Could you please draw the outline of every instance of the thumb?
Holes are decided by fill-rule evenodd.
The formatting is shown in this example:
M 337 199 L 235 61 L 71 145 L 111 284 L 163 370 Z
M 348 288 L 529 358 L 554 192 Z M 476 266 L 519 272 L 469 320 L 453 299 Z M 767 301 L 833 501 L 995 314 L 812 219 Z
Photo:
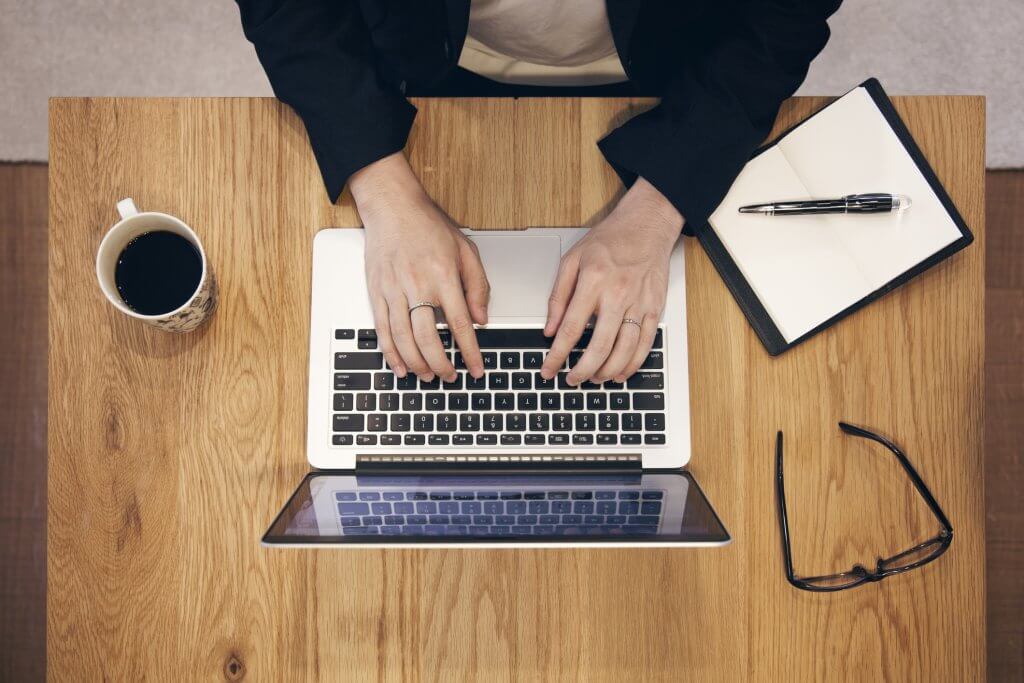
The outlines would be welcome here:
M 460 274 L 468 308 L 474 322 L 481 325 L 486 324 L 488 317 L 487 309 L 489 301 L 490 286 L 476 247 L 467 240 L 462 246 L 460 262 Z

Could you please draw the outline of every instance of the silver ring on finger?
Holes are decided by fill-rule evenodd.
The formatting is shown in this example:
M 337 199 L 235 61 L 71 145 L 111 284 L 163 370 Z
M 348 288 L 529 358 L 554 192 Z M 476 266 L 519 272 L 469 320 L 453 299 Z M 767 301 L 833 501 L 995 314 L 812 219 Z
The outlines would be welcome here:
M 435 310 L 438 308 L 438 305 L 432 302 L 428 301 L 420 301 L 409 307 L 409 311 L 410 315 L 416 309 L 425 307 L 429 307 Z
M 637 326 L 642 329 L 642 322 L 630 317 L 625 317 L 622 321 L 621 325 L 630 324 Z

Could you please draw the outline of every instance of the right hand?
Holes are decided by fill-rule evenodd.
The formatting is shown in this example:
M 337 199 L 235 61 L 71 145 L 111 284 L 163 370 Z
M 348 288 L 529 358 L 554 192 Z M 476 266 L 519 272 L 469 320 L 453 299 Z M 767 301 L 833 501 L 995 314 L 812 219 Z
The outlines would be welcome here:
M 441 309 L 470 374 L 478 378 L 483 376 L 484 368 L 473 324 L 486 324 L 489 286 L 476 246 L 462 234 L 457 225 L 428 197 L 402 153 L 397 153 L 366 166 L 351 177 L 349 184 L 366 231 L 365 261 L 367 282 L 379 343 L 388 365 L 401 378 L 411 371 L 426 382 L 437 376 L 446 381 L 454 380 L 457 374 L 442 345 L 437 331 L 434 309 L 421 306 L 410 313 L 409 308 L 419 302 L 433 302 Z

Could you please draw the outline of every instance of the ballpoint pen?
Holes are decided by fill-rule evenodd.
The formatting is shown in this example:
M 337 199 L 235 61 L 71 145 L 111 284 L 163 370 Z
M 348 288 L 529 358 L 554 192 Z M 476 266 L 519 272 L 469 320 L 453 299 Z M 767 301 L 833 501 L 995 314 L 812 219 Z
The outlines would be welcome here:
M 743 206 L 738 209 L 740 213 L 768 215 L 862 214 L 900 212 L 910 207 L 911 199 L 904 195 L 884 193 L 869 193 L 867 194 L 853 194 L 838 198 L 809 200 L 779 201 L 768 203 Z

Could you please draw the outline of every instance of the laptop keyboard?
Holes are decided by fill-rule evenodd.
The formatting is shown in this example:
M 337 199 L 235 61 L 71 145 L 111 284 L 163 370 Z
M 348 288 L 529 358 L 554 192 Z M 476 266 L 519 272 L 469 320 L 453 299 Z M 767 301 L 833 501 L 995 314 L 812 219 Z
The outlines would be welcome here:
M 531 447 L 657 446 L 665 444 L 666 414 L 665 360 L 663 349 L 663 329 L 659 329 L 652 349 L 641 369 L 624 383 L 606 382 L 571 386 L 566 383 L 567 369 L 575 364 L 587 345 L 591 332 L 586 332 L 555 379 L 544 380 L 539 372 L 551 342 L 538 328 L 505 329 L 493 328 L 476 330 L 485 368 L 484 378 L 476 379 L 469 374 L 448 330 L 438 332 L 458 375 L 454 382 L 422 382 L 412 374 L 400 379 L 387 368 L 373 329 L 335 329 L 333 346 L 332 445 L 343 446 L 476 447 L 480 446 Z
M 474 491 L 470 490 L 446 491 L 337 491 L 334 496 L 342 535 L 396 535 L 545 536 L 616 535 L 657 534 L 662 517 L 664 492 L 659 490 L 634 490 L 628 490 Z

